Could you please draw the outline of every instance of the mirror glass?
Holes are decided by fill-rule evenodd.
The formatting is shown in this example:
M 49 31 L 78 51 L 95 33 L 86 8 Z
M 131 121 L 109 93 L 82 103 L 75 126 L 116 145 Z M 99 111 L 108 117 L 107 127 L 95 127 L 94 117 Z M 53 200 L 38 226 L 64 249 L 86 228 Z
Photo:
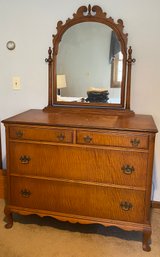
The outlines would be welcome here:
M 77 24 L 68 29 L 64 34 L 60 43 L 57 58 L 57 101 L 70 102 L 100 103 L 115 104 L 121 104 L 121 97 L 123 62 L 123 56 L 120 44 L 114 32 L 110 27 L 100 23 L 94 22 L 85 22 L 83 23 Z

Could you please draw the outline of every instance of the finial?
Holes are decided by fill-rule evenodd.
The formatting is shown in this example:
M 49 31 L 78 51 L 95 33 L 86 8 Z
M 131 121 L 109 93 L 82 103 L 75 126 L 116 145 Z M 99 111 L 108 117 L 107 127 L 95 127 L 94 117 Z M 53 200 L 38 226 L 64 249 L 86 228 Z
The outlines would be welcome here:
M 45 59 L 45 62 L 51 63 L 52 62 L 52 58 L 51 54 L 52 56 L 52 51 L 51 47 L 49 47 L 48 52 L 48 58 Z
M 88 14 L 91 15 L 91 5 L 89 3 L 88 8 Z

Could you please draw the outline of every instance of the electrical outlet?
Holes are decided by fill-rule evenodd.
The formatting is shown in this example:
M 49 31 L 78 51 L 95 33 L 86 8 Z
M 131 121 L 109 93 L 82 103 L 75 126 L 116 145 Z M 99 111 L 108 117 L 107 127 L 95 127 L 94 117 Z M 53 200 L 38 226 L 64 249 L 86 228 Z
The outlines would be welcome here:
M 20 77 L 13 77 L 12 80 L 12 87 L 14 90 L 18 90 L 21 89 Z

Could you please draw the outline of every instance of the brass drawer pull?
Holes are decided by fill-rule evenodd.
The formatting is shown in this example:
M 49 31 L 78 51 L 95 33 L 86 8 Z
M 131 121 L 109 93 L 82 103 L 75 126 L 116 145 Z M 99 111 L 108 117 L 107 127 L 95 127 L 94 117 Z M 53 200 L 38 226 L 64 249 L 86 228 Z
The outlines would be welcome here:
M 130 141 L 133 147 L 138 147 L 139 143 L 140 145 L 140 140 L 135 138 L 136 139 L 134 139 Z
M 23 197 L 28 198 L 30 197 L 31 193 L 30 191 L 26 189 L 22 189 L 20 192 Z
M 29 161 L 32 159 L 28 156 L 24 155 L 25 156 L 21 156 L 20 159 L 21 163 L 24 164 L 29 164 Z
M 61 134 L 57 136 L 58 140 L 60 141 L 64 141 L 65 137 L 65 134 L 64 136 L 61 132 Z
M 90 143 L 92 141 L 92 137 L 88 136 L 86 136 L 85 135 L 84 140 L 86 143 Z
M 16 131 L 16 135 L 18 138 L 22 138 L 23 134 L 23 132 L 21 131 Z
M 120 204 L 121 209 L 125 211 L 128 211 L 133 207 L 131 203 L 130 202 L 122 201 Z
M 131 175 L 135 170 L 133 166 L 125 165 L 123 166 L 122 166 L 121 170 L 122 170 L 124 174 Z

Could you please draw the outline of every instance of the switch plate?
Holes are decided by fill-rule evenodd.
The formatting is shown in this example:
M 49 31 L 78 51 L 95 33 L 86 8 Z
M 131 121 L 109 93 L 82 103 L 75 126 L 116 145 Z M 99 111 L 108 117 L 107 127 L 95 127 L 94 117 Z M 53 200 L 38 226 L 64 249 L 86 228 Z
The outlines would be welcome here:
M 12 80 L 12 87 L 14 90 L 18 90 L 21 89 L 20 77 L 16 76 L 17 77 L 13 77 Z

